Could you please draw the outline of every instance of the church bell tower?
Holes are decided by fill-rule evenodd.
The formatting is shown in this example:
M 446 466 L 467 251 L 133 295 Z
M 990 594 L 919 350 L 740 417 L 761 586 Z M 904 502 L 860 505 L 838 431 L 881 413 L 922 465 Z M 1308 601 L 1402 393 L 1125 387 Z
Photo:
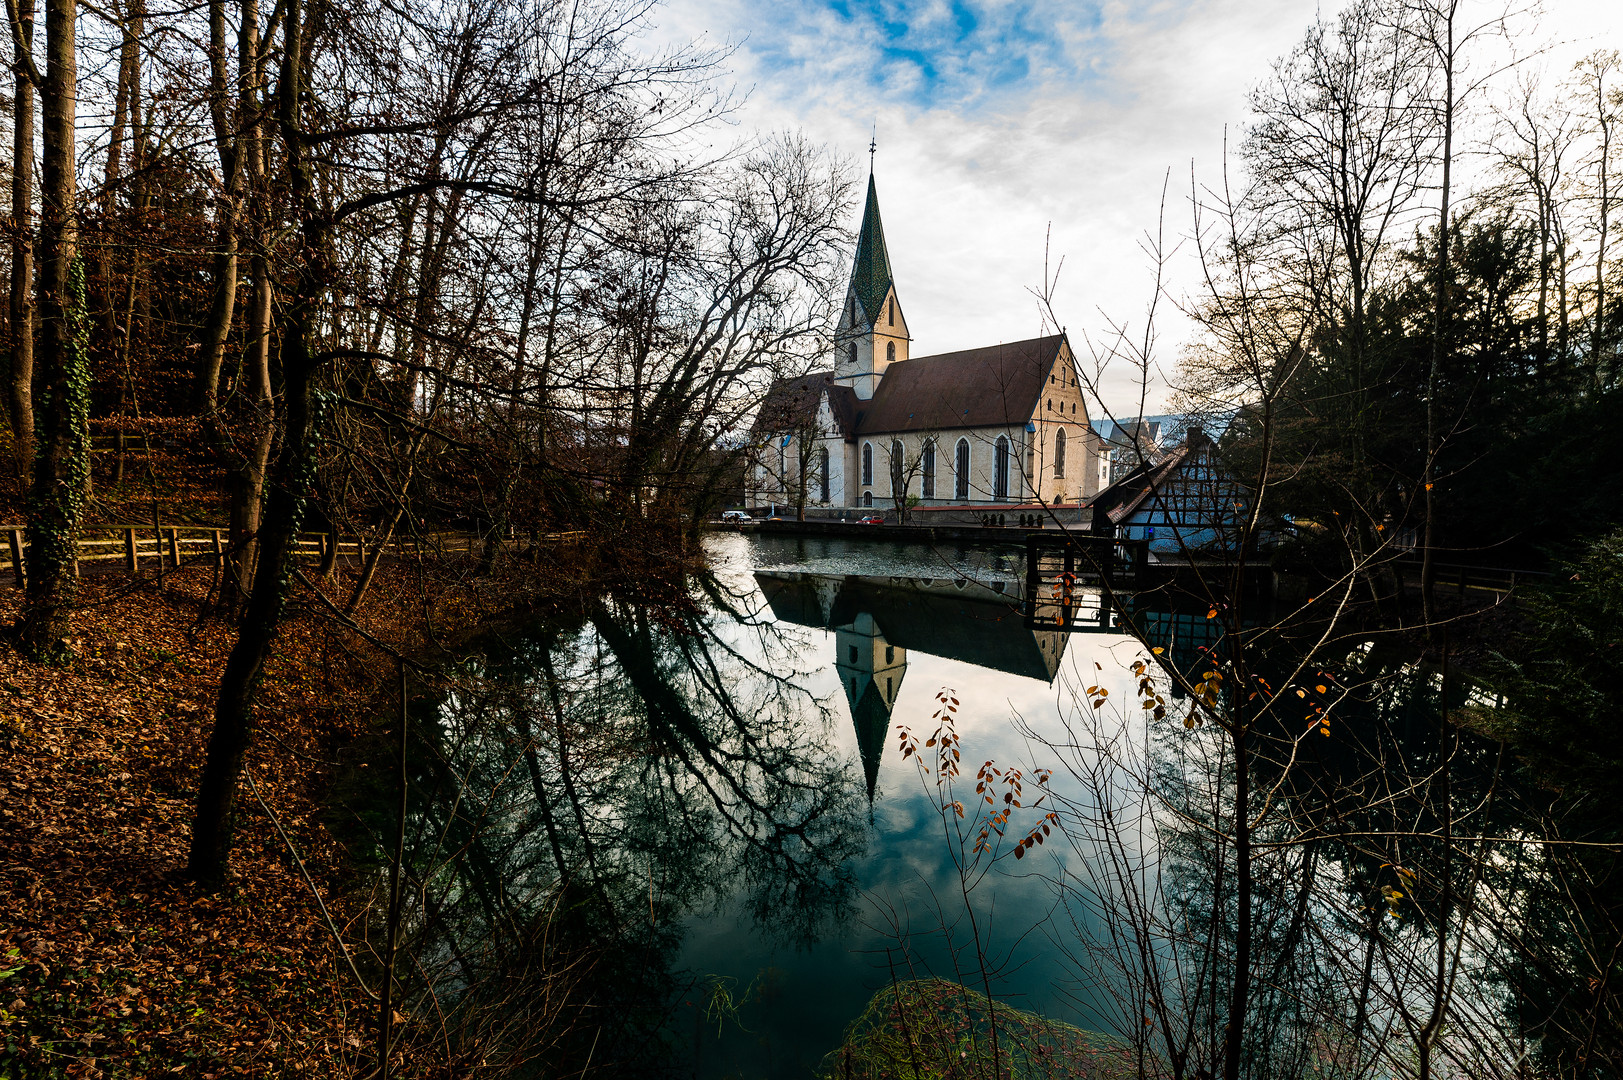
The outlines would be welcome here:
M 872 399 L 883 373 L 891 363 L 907 360 L 910 338 L 897 296 L 881 221 L 874 178 L 871 170 L 866 201 L 850 282 L 836 332 L 834 378 L 837 384 L 851 386 L 860 400 Z

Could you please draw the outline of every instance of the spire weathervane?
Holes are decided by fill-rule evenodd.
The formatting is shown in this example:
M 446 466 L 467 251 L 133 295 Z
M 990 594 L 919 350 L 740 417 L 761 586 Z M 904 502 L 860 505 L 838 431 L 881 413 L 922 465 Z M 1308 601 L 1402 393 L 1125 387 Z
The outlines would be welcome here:
M 870 174 L 872 175 L 874 167 L 874 157 L 877 146 L 876 140 L 877 132 L 877 126 L 875 122 L 869 148 L 870 156 Z

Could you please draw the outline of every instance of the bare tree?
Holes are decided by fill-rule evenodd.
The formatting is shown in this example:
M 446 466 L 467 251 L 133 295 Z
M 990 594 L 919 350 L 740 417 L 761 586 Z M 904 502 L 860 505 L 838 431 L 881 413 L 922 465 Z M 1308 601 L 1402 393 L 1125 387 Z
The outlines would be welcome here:
M 1530 198 L 1539 240 L 1537 327 L 1539 365 L 1546 378 L 1552 376 L 1551 365 L 1568 363 L 1567 322 L 1567 224 L 1564 214 L 1569 183 L 1568 160 L 1577 134 L 1572 115 L 1565 107 L 1542 100 L 1537 79 L 1523 78 L 1518 84 L 1516 97 L 1498 110 L 1499 138 L 1493 145 L 1497 168 L 1505 175 L 1514 195 Z M 1552 357 L 1549 316 L 1552 293 L 1556 309 L 1556 340 Z
M 27 595 L 18 633 L 25 650 L 36 657 L 54 657 L 64 652 L 77 581 L 73 568 L 89 478 L 88 420 L 90 381 L 84 273 L 78 250 L 75 132 L 77 92 L 76 6 L 66 0 L 48 0 L 46 7 L 47 66 L 40 84 L 43 139 L 40 246 L 39 307 L 42 331 L 38 378 L 45 400 L 39 421 L 28 517 L 29 542 Z
M 1608 325 L 1606 265 L 1611 219 L 1616 198 L 1613 160 L 1617 152 L 1618 127 L 1623 108 L 1623 89 L 1617 82 L 1623 71 L 1623 59 L 1616 50 L 1594 52 L 1576 65 L 1575 78 L 1583 109 L 1584 124 L 1595 142 L 1589 159 L 1585 162 L 1591 211 L 1590 225 L 1595 239 L 1595 256 L 1589 360 L 1597 390 L 1609 388 L 1613 376 Z
M 15 91 L 13 101 L 13 149 L 11 184 L 12 241 L 9 304 L 12 353 L 7 402 L 17 474 L 26 481 L 32 470 L 34 420 L 32 392 L 35 316 L 33 296 L 34 282 L 33 202 L 34 196 L 35 90 L 40 77 L 33 60 L 34 0 L 9 0 Z

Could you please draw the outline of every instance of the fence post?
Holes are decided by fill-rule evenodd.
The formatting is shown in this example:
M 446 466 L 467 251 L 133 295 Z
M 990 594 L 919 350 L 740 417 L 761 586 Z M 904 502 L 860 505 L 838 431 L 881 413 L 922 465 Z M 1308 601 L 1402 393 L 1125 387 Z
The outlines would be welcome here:
M 13 528 L 8 531 L 9 544 L 16 585 L 19 589 L 25 587 L 26 577 L 23 559 L 23 546 L 21 538 L 22 530 L 18 528 Z
M 178 569 L 181 565 L 181 556 L 179 547 L 178 528 L 169 528 L 168 534 L 171 558 L 173 566 Z
M 211 531 L 214 560 L 216 567 L 223 566 L 224 562 L 223 557 L 223 547 L 221 530 L 216 529 Z
M 124 528 L 126 565 L 129 572 L 134 575 L 139 572 L 138 553 L 135 528 Z

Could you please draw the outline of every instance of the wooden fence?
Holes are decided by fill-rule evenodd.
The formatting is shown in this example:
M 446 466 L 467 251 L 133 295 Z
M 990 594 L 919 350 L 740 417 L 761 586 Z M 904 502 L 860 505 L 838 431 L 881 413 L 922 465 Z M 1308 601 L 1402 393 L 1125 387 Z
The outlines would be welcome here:
M 128 572 L 135 574 L 146 568 L 178 567 L 188 562 L 221 566 L 228 549 L 227 530 L 188 525 L 105 526 L 84 530 L 76 542 L 73 573 L 79 575 L 81 564 L 121 561 Z M 366 552 L 366 541 L 361 535 L 324 532 L 303 532 L 296 541 L 296 554 L 324 561 L 351 554 L 358 562 Z M 390 542 L 402 555 L 431 552 L 437 554 L 477 552 L 484 541 L 477 535 L 470 533 L 442 533 L 413 536 L 396 535 Z M 8 572 L 14 584 L 20 588 L 25 582 L 26 532 L 22 526 L 0 526 L 8 538 L 0 565 Z

